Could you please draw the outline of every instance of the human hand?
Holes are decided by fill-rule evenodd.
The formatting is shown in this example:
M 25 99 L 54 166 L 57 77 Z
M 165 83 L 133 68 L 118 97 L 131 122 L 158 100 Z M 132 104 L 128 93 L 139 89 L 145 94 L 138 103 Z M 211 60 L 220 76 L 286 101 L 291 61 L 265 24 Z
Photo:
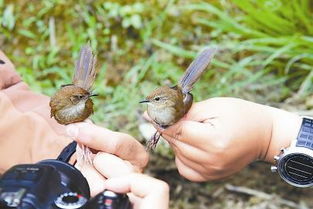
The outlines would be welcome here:
M 194 103 L 188 113 L 179 121 L 175 124 L 163 130 L 156 126 L 174 150 L 176 157 L 175 159 L 177 167 L 181 175 L 192 181 L 201 181 L 219 179 L 229 176 L 240 170 L 253 161 L 258 159 L 273 162 L 273 156 L 279 153 L 280 148 L 289 146 L 291 140 L 295 139 L 301 123 L 301 120 L 299 116 L 271 107 L 233 98 L 213 98 L 202 102 Z
M 139 142 L 129 135 L 122 133 L 112 131 L 98 126 L 91 123 L 82 122 L 73 124 L 67 126 L 67 131 L 68 135 L 79 143 L 84 145 L 96 151 L 93 157 L 93 165 L 86 164 L 81 168 L 79 168 L 86 178 L 90 186 L 92 196 L 104 190 L 104 183 L 107 178 L 119 176 L 142 171 L 148 161 L 148 155 L 143 146 Z
M 110 190 L 119 193 L 128 193 L 129 198 L 133 205 L 134 209 L 167 209 L 169 204 L 169 187 L 166 183 L 162 181 L 148 176 L 143 174 L 132 174 L 119 177 L 115 177 L 108 179 L 105 183 L 105 187 Z
M 64 136 L 65 130 L 64 126 L 57 123 L 54 119 L 50 118 L 49 97 L 32 91 L 16 72 L 13 63 L 4 54 L 0 49 L 0 111 L 1 115 L 0 126 L 0 131 L 1 135 L 0 140 L 0 173 L 2 173 L 14 165 L 24 163 L 35 163 L 42 160 L 56 158 L 63 148 L 72 141 L 69 137 Z M 12 150 L 14 150 L 16 154 L 12 155 Z M 18 130 L 15 128 L 18 126 Z

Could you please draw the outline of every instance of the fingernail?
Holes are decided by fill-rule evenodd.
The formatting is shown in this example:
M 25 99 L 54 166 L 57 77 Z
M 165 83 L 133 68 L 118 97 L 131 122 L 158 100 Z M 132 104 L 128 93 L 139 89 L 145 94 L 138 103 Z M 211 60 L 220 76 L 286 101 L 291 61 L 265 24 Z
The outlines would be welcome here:
M 66 131 L 67 135 L 71 137 L 72 138 L 76 139 L 78 137 L 79 131 L 78 127 L 75 125 L 71 124 L 67 126 Z

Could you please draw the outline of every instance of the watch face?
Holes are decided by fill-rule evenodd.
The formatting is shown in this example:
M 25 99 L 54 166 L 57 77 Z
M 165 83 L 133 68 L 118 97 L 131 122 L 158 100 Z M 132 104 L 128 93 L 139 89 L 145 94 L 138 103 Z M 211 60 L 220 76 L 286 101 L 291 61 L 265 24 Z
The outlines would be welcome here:
M 294 184 L 305 187 L 305 186 L 309 186 L 313 185 L 313 158 L 309 156 L 308 155 L 295 153 L 296 154 L 291 154 L 284 156 L 281 160 L 279 164 L 279 170 L 282 177 L 288 182 L 294 185 Z

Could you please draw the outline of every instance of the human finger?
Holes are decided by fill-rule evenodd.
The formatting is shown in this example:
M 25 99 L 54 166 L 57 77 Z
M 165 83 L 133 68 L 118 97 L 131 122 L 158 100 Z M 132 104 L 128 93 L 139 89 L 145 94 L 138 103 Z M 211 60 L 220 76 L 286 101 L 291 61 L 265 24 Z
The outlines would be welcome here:
M 180 158 L 176 156 L 175 158 L 175 162 L 179 173 L 180 173 L 180 175 L 188 179 L 189 180 L 196 182 L 202 182 L 207 180 L 205 176 L 204 176 L 199 172 L 187 166 Z
M 127 161 L 125 161 L 118 157 L 108 153 L 100 152 L 94 157 L 93 164 L 97 171 L 107 178 L 110 178 L 116 176 L 120 176 L 135 172 L 136 168 Z
M 160 209 L 164 209 L 168 208 L 169 198 L 169 186 L 164 182 L 142 174 L 132 174 L 127 176 L 112 178 L 108 179 L 105 183 L 106 188 L 115 192 L 122 193 L 128 193 L 130 192 L 136 196 L 143 199 L 140 204 L 140 208 Z
M 148 114 L 146 110 L 143 114 L 143 118 L 148 121 L 150 122 L 154 122 L 153 121 Z
M 121 158 L 130 162 L 134 165 L 142 168 L 147 165 L 148 159 L 148 154 L 143 146 L 135 139 L 129 135 L 123 133 L 115 132 L 92 124 L 81 122 L 83 123 L 79 123 L 71 124 L 67 126 L 67 134 L 71 137 L 78 142 L 83 144 L 93 149 L 117 155 Z
M 94 196 L 105 189 L 104 181 L 105 183 L 105 177 L 95 170 L 95 169 L 92 165 L 88 164 L 84 164 L 84 166 L 79 168 L 79 169 L 83 175 L 86 179 L 88 183 L 90 188 L 90 192 L 91 196 Z
M 193 121 L 183 120 L 164 130 L 159 130 L 162 132 L 162 136 L 166 139 L 170 141 L 171 143 L 175 143 L 175 139 L 198 148 L 202 148 L 203 147 L 203 143 L 205 143 L 209 140 L 216 140 L 217 135 L 215 127 L 212 124 L 208 123 L 201 123 Z
M 178 140 L 176 140 L 174 144 L 169 143 L 175 153 L 175 155 L 185 157 L 183 158 L 187 159 L 194 164 L 201 166 L 203 163 L 208 161 L 210 157 L 214 159 L 214 155 L 215 151 L 213 150 L 211 151 L 204 148 L 201 149 L 201 147 L 199 148 L 183 142 Z M 210 154 L 212 151 L 213 155 Z

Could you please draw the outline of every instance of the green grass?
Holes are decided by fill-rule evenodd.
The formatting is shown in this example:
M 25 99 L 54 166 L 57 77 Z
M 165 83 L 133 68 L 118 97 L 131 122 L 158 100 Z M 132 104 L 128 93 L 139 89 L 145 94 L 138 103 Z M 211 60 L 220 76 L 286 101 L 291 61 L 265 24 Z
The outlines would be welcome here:
M 83 1 L 50 0 L 36 1 L 17 0 L 13 1 L 0 0 L 0 39 L 1 49 L 7 53 L 24 79 L 35 91 L 51 95 L 63 84 L 70 83 L 74 67 L 74 62 L 82 45 L 89 41 L 98 55 L 98 62 L 97 66 L 100 70 L 94 90 L 101 95 L 95 100 L 96 112 L 92 118 L 97 122 L 115 130 L 127 131 L 138 136 L 137 128 L 139 117 L 144 108 L 137 103 L 159 85 L 175 84 L 191 61 L 202 48 L 208 46 L 218 47 L 219 51 L 208 70 L 196 85 L 193 92 L 197 101 L 215 96 L 236 96 L 264 103 L 281 102 L 295 94 L 304 96 L 312 93 L 313 36 L 312 17 L 312 7 L 309 0 L 282 1 L 284 0 L 266 0 L 254 1 L 250 0 L 216 1 L 209 3 L 198 1 L 106 1 L 94 0 L 87 4 Z

